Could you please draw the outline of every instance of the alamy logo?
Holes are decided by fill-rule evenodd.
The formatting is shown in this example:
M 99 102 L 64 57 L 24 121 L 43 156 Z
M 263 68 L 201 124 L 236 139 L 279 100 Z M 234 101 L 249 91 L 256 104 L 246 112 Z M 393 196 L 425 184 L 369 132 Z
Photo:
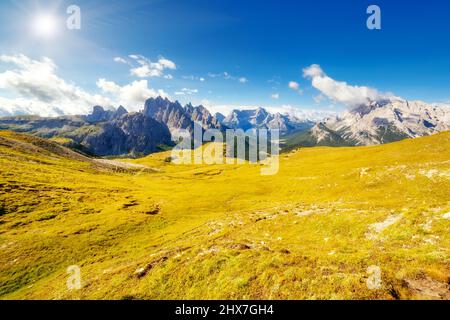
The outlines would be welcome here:
M 79 6 L 75 5 L 71 5 L 67 8 L 66 13 L 69 15 L 66 21 L 66 23 L 67 29 L 72 30 L 80 30 L 81 28 L 81 9 Z
M 274 175 L 278 173 L 279 169 L 279 130 L 254 129 L 250 129 L 246 131 L 229 129 L 225 131 L 225 137 L 222 131 L 215 129 L 204 130 L 200 123 L 194 123 L 193 135 L 190 131 L 183 129 L 177 130 L 173 135 L 173 140 L 178 144 L 173 148 L 171 160 L 175 164 L 227 164 L 231 165 L 238 164 L 242 164 L 247 161 L 252 164 L 261 164 L 261 175 Z
M 74 266 L 69 266 L 67 269 L 68 278 L 67 279 L 67 286 L 68 290 L 72 291 L 73 290 L 79 290 L 82 288 L 81 277 L 81 270 L 79 266 L 73 265 Z
M 382 276 L 381 268 L 377 266 L 371 266 L 367 268 L 367 273 L 369 276 L 366 282 L 368 289 L 373 290 L 378 290 L 382 288 L 382 279 L 381 274 Z
M 367 14 L 371 14 L 370 15 L 367 20 L 367 28 L 370 30 L 381 30 L 381 10 L 379 6 L 375 5 L 370 5 L 367 9 Z

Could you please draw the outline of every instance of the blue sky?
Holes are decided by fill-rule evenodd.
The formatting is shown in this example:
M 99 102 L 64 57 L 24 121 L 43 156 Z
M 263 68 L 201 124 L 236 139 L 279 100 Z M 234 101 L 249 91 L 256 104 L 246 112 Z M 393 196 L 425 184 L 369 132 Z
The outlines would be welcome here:
M 314 64 L 319 64 L 324 74 L 337 81 L 345 81 L 350 85 L 365 86 L 409 99 L 418 99 L 430 102 L 450 101 L 450 3 L 444 0 L 412 1 L 319 0 L 313 1 L 195 0 L 140 0 L 38 1 L 17 0 L 0 2 L 0 54 L 9 57 L 20 54 L 37 61 L 44 56 L 50 58 L 57 67 L 52 72 L 65 82 L 90 95 L 106 95 L 113 103 L 128 95 L 128 91 L 163 92 L 173 99 L 216 106 L 255 106 L 276 107 L 286 105 L 306 109 L 340 110 L 346 106 L 312 86 L 312 78 L 304 77 L 302 70 Z M 33 34 L 30 28 L 37 15 L 48 12 L 60 18 L 57 35 L 48 38 Z M 131 70 L 142 66 L 129 55 L 140 55 L 155 64 L 163 58 L 174 63 L 177 68 L 164 68 L 159 75 L 146 76 L 133 74 Z M 368 30 L 366 26 L 366 9 L 371 4 L 380 5 L 382 15 L 382 30 Z M 81 30 L 69 30 L 65 29 L 66 9 L 71 3 L 81 7 Z M 11 87 L 12 80 L 2 86 L 0 77 L 0 95 L 9 99 L 32 99 L 40 96 Z M 0 72 L 6 72 L 19 66 L 4 61 L 0 65 Z M 147 91 L 142 86 L 126 87 L 136 81 L 147 81 Z M 300 88 L 294 91 L 288 84 L 294 80 Z M 119 57 L 127 61 L 130 65 L 113 61 Z M 99 87 L 99 79 L 104 79 L 103 86 Z M 63 103 L 55 100 L 52 104 Z

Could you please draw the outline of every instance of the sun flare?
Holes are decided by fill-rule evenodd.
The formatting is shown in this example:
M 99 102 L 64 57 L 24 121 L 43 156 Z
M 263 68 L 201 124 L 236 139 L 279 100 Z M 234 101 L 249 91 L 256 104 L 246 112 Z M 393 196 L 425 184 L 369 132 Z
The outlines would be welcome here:
M 50 14 L 40 14 L 34 18 L 32 26 L 35 34 L 38 36 L 46 38 L 50 38 L 56 35 L 57 31 L 57 29 L 58 19 L 54 16 Z

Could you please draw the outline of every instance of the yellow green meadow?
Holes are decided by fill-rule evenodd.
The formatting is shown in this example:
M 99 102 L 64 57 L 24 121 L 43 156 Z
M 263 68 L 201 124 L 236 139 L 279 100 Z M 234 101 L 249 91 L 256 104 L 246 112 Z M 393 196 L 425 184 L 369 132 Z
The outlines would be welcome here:
M 276 176 L 261 176 L 260 164 L 224 165 L 177 165 L 169 161 L 170 151 L 135 160 L 93 160 L 61 147 L 58 143 L 4 130 L 0 136 L 0 299 L 449 299 L 450 261 L 450 132 L 379 146 L 343 148 L 303 148 L 279 156 L 280 169 Z M 72 291 L 67 286 L 69 266 L 79 266 L 82 288 Z M 379 287 L 371 287 L 372 270 L 380 270 Z

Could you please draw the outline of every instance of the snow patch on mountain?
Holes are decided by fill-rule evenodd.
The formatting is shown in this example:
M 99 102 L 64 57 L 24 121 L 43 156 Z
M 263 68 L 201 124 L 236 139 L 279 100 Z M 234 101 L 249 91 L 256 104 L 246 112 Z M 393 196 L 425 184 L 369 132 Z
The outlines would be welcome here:
M 294 131 L 308 129 L 314 125 L 314 122 L 308 119 L 300 118 L 293 114 L 270 113 L 265 108 L 258 108 L 253 110 L 233 110 L 222 122 L 226 127 L 234 129 L 241 129 L 246 130 L 254 128 L 272 130 L 278 129 L 283 135 Z
M 450 130 L 450 108 L 442 106 L 428 104 L 420 101 L 412 101 L 397 98 L 393 99 L 372 102 L 365 105 L 361 105 L 350 110 L 339 116 L 326 119 L 323 123 L 328 128 L 340 134 L 345 140 L 354 142 L 357 145 L 371 145 L 384 143 L 397 140 L 401 138 L 414 138 L 433 134 L 444 131 Z M 317 135 L 317 132 L 311 133 Z

